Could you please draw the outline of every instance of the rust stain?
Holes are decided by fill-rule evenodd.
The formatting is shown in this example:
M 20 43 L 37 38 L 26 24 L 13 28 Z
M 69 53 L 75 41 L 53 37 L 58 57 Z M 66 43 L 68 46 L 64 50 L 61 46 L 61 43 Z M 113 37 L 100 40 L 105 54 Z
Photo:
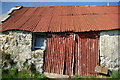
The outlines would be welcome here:
M 2 31 L 11 30 L 25 30 L 35 32 L 65 32 L 70 31 L 77 32 L 94 31 L 105 30 L 116 29 L 120 29 L 119 25 L 118 24 L 118 18 L 120 13 L 118 10 L 119 6 L 51 6 L 47 7 L 24 7 L 19 10 L 15 11 L 11 14 L 10 13 L 11 17 L 9 19 L 2 23 Z
M 96 74 L 96 72 L 94 70 L 96 66 L 97 64 L 98 66 L 98 33 L 84 33 L 76 34 L 76 38 L 74 41 L 74 35 L 72 34 L 66 34 L 62 33 L 60 34 L 49 34 L 47 40 L 47 46 L 45 56 L 45 63 L 44 68 L 45 72 L 56 73 L 61 74 L 72 75 L 76 74 L 80 76 L 92 75 L 95 76 Z

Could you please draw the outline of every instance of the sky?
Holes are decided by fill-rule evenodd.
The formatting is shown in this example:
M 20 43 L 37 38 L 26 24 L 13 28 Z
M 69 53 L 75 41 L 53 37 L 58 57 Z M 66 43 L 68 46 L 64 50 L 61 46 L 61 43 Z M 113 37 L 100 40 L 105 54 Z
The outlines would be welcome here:
M 10 9 L 15 6 L 21 5 L 25 7 L 32 7 L 32 6 L 61 6 L 61 5 L 107 5 L 107 2 L 6 2 L 6 0 L 4 0 L 4 2 L 2 2 L 2 11 L 1 14 L 3 14 L 8 11 Z M 110 5 L 118 5 L 119 3 L 117 1 L 119 1 L 119 0 L 116 0 L 116 2 L 109 2 Z M 103 0 L 106 1 L 106 0 Z M 12 0 L 13 1 L 13 0 Z M 35 0 L 34 1 L 35 1 Z M 90 0 L 89 0 L 90 1 Z M 111 0 L 112 1 L 112 0 Z M 114 1 L 115 1 L 115 0 Z
M 3 2 L 119 2 L 120 0 L 0 0 Z

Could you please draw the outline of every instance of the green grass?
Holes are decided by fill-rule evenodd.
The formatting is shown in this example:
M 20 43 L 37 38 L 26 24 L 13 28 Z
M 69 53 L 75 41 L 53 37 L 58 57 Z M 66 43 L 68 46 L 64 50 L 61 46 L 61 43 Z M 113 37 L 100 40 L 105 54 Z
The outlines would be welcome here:
M 49 80 L 48 79 L 46 76 L 39 74 L 40 73 L 36 71 L 35 67 L 36 66 L 32 64 L 30 65 L 23 65 L 26 66 L 22 69 L 24 70 L 18 71 L 18 69 L 16 67 L 16 63 L 14 63 L 13 59 L 12 59 L 10 54 L 8 53 L 3 52 L 1 53 L 0 53 L 2 56 L 2 64 L 4 61 L 4 67 L 3 65 L 1 72 L 2 70 L 2 79 L 6 80 L 7 79 L 12 79 L 10 80 L 17 78 L 23 78 L 21 79 L 30 78 L 39 78 L 41 80 L 47 80 L 45 79 Z M 7 66 L 10 65 L 9 70 Z
M 31 73 L 28 71 L 23 70 L 19 72 L 18 73 L 18 69 L 16 68 L 12 69 L 2 69 L 2 77 L 3 79 L 7 78 L 11 79 L 18 78 L 30 78 L 28 79 L 34 78 L 42 80 L 50 80 L 50 79 L 43 75 L 39 74 L 39 72 L 35 71 L 31 72 Z M 88 80 L 93 80 L 94 79 L 95 80 L 99 80 L 100 76 L 99 78 L 99 74 L 97 77 L 91 76 L 81 76 L 75 75 L 72 77 L 76 80 L 83 80 L 84 79 L 85 80 L 90 79 Z M 110 76 L 105 77 L 108 78 L 120 78 L 120 71 L 118 71 L 114 70 L 110 72 L 109 73 Z
M 88 80 L 86 79 L 93 80 L 94 77 L 94 80 L 99 80 L 99 78 L 103 78 L 106 79 L 104 78 L 108 79 L 106 78 L 110 79 L 108 78 L 112 79 L 116 78 L 120 79 L 120 70 L 111 70 L 113 71 L 109 71 L 109 77 L 108 75 L 104 76 L 106 75 L 99 75 L 95 77 L 93 76 L 81 76 L 75 75 L 72 77 L 76 79 L 74 80 L 79 80 L 83 79 L 86 80 L 84 79 Z
M 16 78 L 40 78 L 40 80 L 44 80 L 48 79 L 46 76 L 39 74 L 40 73 L 36 71 L 36 72 L 30 74 L 27 70 L 27 72 L 25 71 L 20 71 L 19 73 L 17 69 L 11 69 L 13 70 L 7 69 L 2 69 L 2 78 L 11 78 L 9 79 Z
M 74 80 L 79 80 L 84 79 L 85 80 L 86 77 L 86 80 L 89 78 L 89 80 L 94 80 L 92 79 L 97 77 L 91 76 L 81 76 L 75 75 L 72 77 L 76 79 Z M 93 79 L 96 80 L 98 79 Z
M 120 70 L 113 70 L 109 73 L 111 78 L 120 78 Z
M 2 69 L 0 69 L 0 80 L 1 80 L 2 76 Z

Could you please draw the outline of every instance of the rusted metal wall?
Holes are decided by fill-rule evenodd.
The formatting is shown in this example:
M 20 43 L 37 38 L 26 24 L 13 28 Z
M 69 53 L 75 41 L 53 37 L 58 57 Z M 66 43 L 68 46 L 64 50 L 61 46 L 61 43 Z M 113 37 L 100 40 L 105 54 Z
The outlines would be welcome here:
M 82 76 L 88 75 L 95 74 L 94 69 L 97 64 L 98 60 L 98 54 L 97 56 L 98 50 L 97 51 L 98 47 L 98 38 L 96 36 L 98 35 L 90 34 L 75 34 L 77 35 L 73 34 L 50 34 L 52 35 L 48 35 L 47 40 L 46 50 L 45 57 L 44 72 L 56 73 L 61 74 L 71 75 L 76 74 Z
M 95 67 L 98 63 L 98 35 L 95 33 L 90 33 L 86 34 L 86 33 L 84 34 L 79 34 L 75 37 L 77 37 L 76 44 L 75 60 L 75 74 L 77 74 L 81 76 L 90 75 L 96 75 L 95 70 L 94 72 Z

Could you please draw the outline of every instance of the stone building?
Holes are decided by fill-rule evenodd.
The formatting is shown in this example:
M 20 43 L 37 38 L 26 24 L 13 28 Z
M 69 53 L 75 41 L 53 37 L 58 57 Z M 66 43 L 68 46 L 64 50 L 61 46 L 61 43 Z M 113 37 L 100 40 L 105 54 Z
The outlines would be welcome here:
M 98 65 L 106 67 L 111 70 L 116 69 L 120 69 L 120 51 L 119 47 L 120 47 L 119 43 L 120 35 L 120 27 L 118 23 L 119 12 L 118 11 L 119 6 L 57 6 L 35 7 L 27 7 L 17 6 L 8 11 L 7 13 L 3 15 L 1 28 L 0 41 L 0 50 L 6 52 L 4 53 L 9 53 L 17 64 L 18 69 L 21 70 L 24 66 L 25 61 L 28 65 L 32 63 L 35 64 L 36 70 L 40 72 L 40 73 L 47 72 L 54 73 L 71 75 L 76 74 L 81 75 L 81 76 L 93 74 L 95 73 L 94 68 Z

